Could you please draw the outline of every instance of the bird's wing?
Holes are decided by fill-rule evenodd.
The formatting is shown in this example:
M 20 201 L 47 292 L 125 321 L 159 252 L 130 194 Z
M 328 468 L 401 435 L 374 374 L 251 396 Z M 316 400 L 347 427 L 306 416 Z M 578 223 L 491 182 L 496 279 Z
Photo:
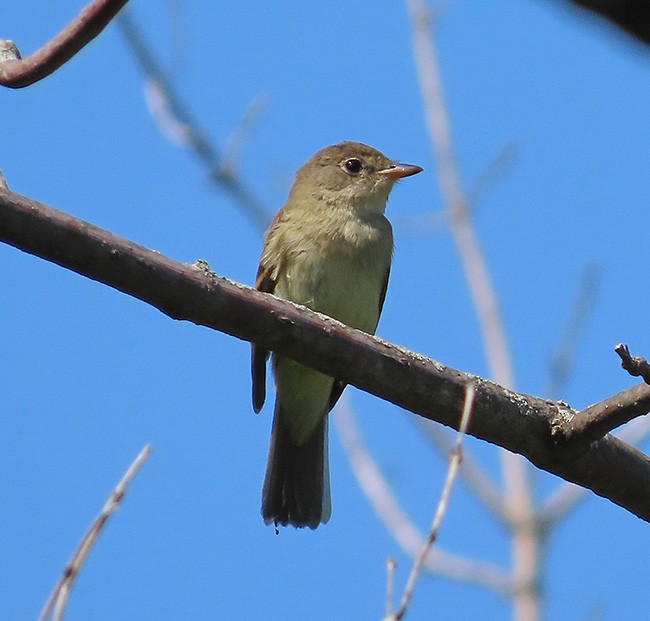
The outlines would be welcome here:
M 390 273 L 390 265 L 388 265 L 380 293 L 378 309 L 377 324 L 382 312 L 386 296 Z
M 253 409 L 257 414 L 261 410 L 265 402 L 266 384 L 266 365 L 269 355 L 269 351 L 252 343 L 251 369 L 252 377 L 252 395 Z M 272 275 L 272 268 L 269 266 L 264 266 L 260 264 L 256 279 L 255 288 L 260 291 L 270 293 L 274 292 L 276 283 Z
M 341 380 L 335 380 L 330 394 L 328 406 L 328 411 L 332 410 L 336 404 L 344 390 L 347 384 L 347 383 Z M 388 283 L 390 274 L 390 264 L 387 269 L 380 293 L 378 303 L 378 307 L 377 324 L 383 308 L 383 307 L 387 292 Z

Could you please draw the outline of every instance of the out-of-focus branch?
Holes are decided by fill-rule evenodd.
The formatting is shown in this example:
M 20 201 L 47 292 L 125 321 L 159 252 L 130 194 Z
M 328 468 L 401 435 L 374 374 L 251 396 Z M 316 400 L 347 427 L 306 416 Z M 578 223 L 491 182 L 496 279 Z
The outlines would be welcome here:
M 424 537 L 403 510 L 382 473 L 365 446 L 346 398 L 342 398 L 337 407 L 335 421 L 343 447 L 355 476 L 378 516 L 404 552 L 415 559 L 424 545 Z M 451 554 L 438 548 L 433 550 L 424 561 L 426 571 L 452 579 L 477 584 L 503 595 L 511 594 L 512 584 L 506 573 L 491 563 L 471 560 L 460 556 Z
M 465 384 L 474 377 L 446 367 L 425 357 L 383 341 L 289 302 L 213 275 L 203 268 L 179 263 L 78 219 L 6 190 L 0 190 L 0 240 L 115 288 L 152 305 L 172 318 L 191 321 L 255 343 L 369 392 L 411 411 L 454 428 L 458 426 L 458 404 L 462 402 Z M 476 378 L 476 400 L 469 434 L 524 455 L 538 467 L 589 488 L 650 522 L 650 459 L 609 435 L 590 445 L 584 453 L 560 456 L 551 438 L 551 423 L 557 420 L 559 410 L 568 418 L 576 414 L 567 406 L 511 391 L 489 381 Z M 650 386 L 642 386 L 650 396 Z
M 487 474 L 477 462 L 473 460 L 470 454 L 464 454 L 460 467 L 460 474 L 475 495 L 494 516 L 502 523 L 507 523 L 511 520 L 501 494 Z M 449 455 L 453 448 L 453 443 L 447 430 L 425 419 L 418 418 L 414 421 L 433 444 L 441 455 Z
M 581 7 L 601 16 L 628 33 L 643 43 L 650 45 L 650 4 L 645 0 L 570 0 L 571 4 Z
M 600 270 L 597 265 L 593 264 L 587 266 L 584 271 L 582 277 L 565 330 L 555 351 L 551 357 L 548 385 L 544 395 L 556 401 L 564 396 L 567 382 L 574 365 L 578 348 L 581 342 L 587 320 L 591 314 L 598 289 L 600 280 Z
M 517 147 L 513 142 L 504 146 L 492 159 L 471 183 L 467 192 L 468 208 L 473 215 L 476 211 L 476 207 L 480 200 L 489 190 L 496 180 L 506 172 L 513 164 L 517 155 Z M 413 233 L 426 234 L 446 227 L 448 216 L 446 211 L 441 211 L 401 217 L 395 221 L 398 227 Z
M 456 163 L 435 49 L 429 11 L 423 0 L 407 0 L 411 17 L 414 50 L 424 101 L 425 115 L 436 157 L 438 178 L 442 191 L 450 227 L 456 242 L 475 306 L 487 357 L 491 376 L 496 381 L 508 387 L 515 384 L 506 340 L 498 305 L 484 259 L 469 218 L 468 202 L 462 188 Z
M 70 592 L 76 578 L 108 520 L 122 501 L 128 487 L 150 455 L 152 450 L 150 445 L 146 445 L 135 459 L 109 497 L 102 510 L 82 540 L 64 571 L 61 579 L 51 594 L 40 615 L 39 621 L 45 621 L 51 616 L 56 621 L 62 621 Z
M 470 381 L 466 386 L 464 403 L 457 437 L 450 455 L 447 476 L 429 533 L 426 539 L 414 561 L 412 569 L 407 582 L 399 610 L 390 618 L 396 621 L 400 621 L 406 614 L 414 593 L 416 582 L 438 536 L 443 521 L 448 509 L 451 497 L 451 493 L 462 461 L 462 450 L 464 437 L 468 427 L 473 408 L 475 389 L 474 381 Z
M 28 86 L 51 74 L 64 64 L 93 39 L 98 36 L 128 0 L 96 0 L 85 7 L 71 23 L 67 26 L 55 37 L 38 50 L 25 58 L 21 58 L 19 53 L 11 59 L 0 62 L 0 84 L 12 88 L 20 88 Z M 8 48 L 11 42 L 3 41 L 4 47 Z
M 437 171 L 451 230 L 457 246 L 478 318 L 491 377 L 499 383 L 510 387 L 514 386 L 514 376 L 504 328 L 490 276 L 477 238 L 473 229 L 467 197 L 463 190 L 452 142 L 450 124 L 445 103 L 430 14 L 425 0 L 407 0 L 411 19 L 413 46 L 424 103 L 425 116 L 438 165 Z M 517 527 L 512 530 L 513 574 L 518 587 L 514 595 L 515 618 L 532 621 L 540 617 L 539 564 L 541 543 L 536 520 L 528 466 L 518 456 L 504 451 L 501 458 L 505 489 L 505 500 L 508 512 Z
M 153 117 L 164 134 L 188 148 L 205 166 L 210 180 L 227 193 L 236 204 L 240 206 L 257 227 L 264 229 L 271 219 L 263 206 L 239 176 L 231 160 L 222 156 L 186 106 L 161 67 L 132 16 L 126 11 L 118 16 L 116 23 L 144 76 L 147 84 L 147 97 Z
M 386 616 L 390 617 L 393 613 L 394 591 L 394 582 L 397 563 L 393 557 L 390 557 L 387 561 L 387 578 L 386 601 Z

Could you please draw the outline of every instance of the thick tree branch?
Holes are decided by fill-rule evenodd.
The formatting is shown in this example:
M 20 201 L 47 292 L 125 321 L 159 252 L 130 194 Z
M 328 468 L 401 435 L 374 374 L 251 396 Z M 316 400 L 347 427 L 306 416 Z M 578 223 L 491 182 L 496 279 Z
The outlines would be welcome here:
M 415 413 L 454 428 L 458 425 L 458 405 L 463 400 L 465 385 L 473 376 L 454 370 L 425 357 L 347 327 L 336 321 L 253 289 L 213 275 L 195 266 L 182 264 L 78 219 L 6 190 L 0 189 L 0 240 L 110 286 L 150 304 L 174 319 L 186 320 L 215 329 L 289 356 L 322 372 L 332 375 Z M 646 521 L 650 521 L 650 459 L 637 450 L 609 435 L 591 444 L 580 454 L 558 450 L 552 440 L 551 429 L 559 414 L 570 419 L 576 412 L 565 405 L 514 392 L 477 377 L 476 398 L 469 434 L 525 456 L 536 466 L 590 489 L 620 505 Z M 650 394 L 650 385 L 641 388 Z
M 38 50 L 26 57 L 21 59 L 19 54 L 10 59 L 0 63 L 0 84 L 12 88 L 20 88 L 28 86 L 42 79 L 55 71 L 69 60 L 94 38 L 98 36 L 128 0 L 94 0 L 81 11 L 76 18 L 55 37 Z M 3 41 L 7 50 L 11 42 Z

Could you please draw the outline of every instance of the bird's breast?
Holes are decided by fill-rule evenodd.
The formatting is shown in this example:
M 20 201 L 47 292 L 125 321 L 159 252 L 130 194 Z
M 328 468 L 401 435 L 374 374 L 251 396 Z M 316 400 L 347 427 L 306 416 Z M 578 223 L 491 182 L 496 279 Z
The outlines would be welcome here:
M 374 333 L 379 318 L 380 300 L 392 255 L 392 234 L 388 222 L 382 218 L 378 224 L 351 220 L 336 227 L 322 227 L 321 235 L 302 240 L 291 251 L 284 270 L 279 276 L 276 286 L 276 294 L 335 318 L 346 324 L 369 333 Z

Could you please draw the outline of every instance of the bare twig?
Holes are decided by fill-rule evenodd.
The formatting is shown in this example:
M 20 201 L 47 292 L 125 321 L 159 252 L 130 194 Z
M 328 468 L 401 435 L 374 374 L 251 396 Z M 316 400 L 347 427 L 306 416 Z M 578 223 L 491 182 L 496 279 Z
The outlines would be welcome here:
M 391 557 L 387 561 L 387 586 L 386 609 L 386 616 L 390 618 L 393 614 L 394 596 L 394 587 L 395 575 L 397 563 L 395 558 Z
M 335 420 L 342 444 L 356 478 L 377 514 L 403 551 L 412 558 L 416 558 L 424 543 L 424 537 L 402 509 L 380 470 L 365 446 L 356 425 L 354 416 L 344 395 L 337 408 Z M 500 569 L 491 563 L 476 561 L 448 553 L 435 548 L 425 561 L 427 571 L 447 578 L 480 585 L 504 596 L 511 592 L 511 583 L 507 575 Z
M 501 494 L 487 474 L 477 462 L 473 460 L 470 454 L 465 454 L 460 465 L 460 474 L 474 494 L 495 517 L 502 523 L 508 523 L 510 519 Z M 431 441 L 441 455 L 449 455 L 453 448 L 452 439 L 446 429 L 425 419 L 417 418 L 415 422 Z
M 505 171 L 511 167 L 517 155 L 517 146 L 511 143 L 504 146 L 479 174 L 471 184 L 467 192 L 468 202 L 467 207 L 471 214 L 475 212 L 477 203 L 499 176 L 503 175 Z M 432 213 L 426 213 L 413 216 L 404 216 L 395 221 L 398 227 L 409 232 L 423 234 L 447 227 L 448 215 L 445 210 Z
M 463 192 L 453 149 L 449 122 L 445 105 L 433 36 L 430 26 L 427 8 L 423 0 L 409 0 L 413 32 L 414 47 L 425 104 L 425 112 L 438 163 L 438 176 L 445 200 L 451 229 L 456 241 L 479 320 L 491 376 L 506 386 L 514 386 L 514 378 L 504 330 L 496 298 L 482 253 L 471 223 L 467 197 Z M 531 490 L 530 475 L 527 466 L 518 456 L 503 451 L 501 456 L 507 510 L 517 527 L 512 531 L 513 569 L 514 580 L 519 586 L 514 596 L 515 618 L 535 619 L 539 618 L 539 571 L 540 545 Z
M 241 118 L 228 137 L 225 142 L 223 155 L 221 159 L 221 169 L 229 170 L 231 175 L 235 176 L 238 172 L 239 165 L 244 147 L 249 136 L 253 129 L 265 110 L 267 103 L 267 99 L 266 95 L 259 95 L 247 108 Z
M 508 143 L 501 148 L 499 152 L 493 157 L 474 180 L 470 184 L 467 191 L 467 206 L 473 212 L 481 198 L 485 195 L 494 184 L 496 180 L 503 176 L 510 170 L 517 159 L 519 152 L 518 146 L 514 143 Z
M 151 453 L 151 445 L 146 445 L 141 451 L 122 478 L 109 497 L 100 514 L 93 523 L 76 550 L 72 558 L 64 570 L 62 578 L 56 586 L 42 611 L 38 621 L 44 621 L 52 615 L 54 621 L 62 621 L 69 596 L 73 585 L 76 578 L 108 520 L 122 501 L 128 487 L 144 463 L 149 457 Z
M 152 115 L 164 135 L 187 148 L 201 161 L 208 171 L 208 178 L 229 195 L 244 211 L 258 228 L 264 228 L 269 224 L 270 218 L 263 206 L 238 176 L 232 166 L 225 166 L 221 155 L 207 135 L 201 128 L 165 74 L 131 15 L 125 11 L 118 18 L 116 22 L 145 78 L 147 98 Z
M 400 621 L 405 615 L 412 600 L 416 583 L 423 566 L 438 536 L 443 521 L 448 509 L 453 487 L 462 459 L 462 448 L 465 434 L 472 414 L 475 394 L 475 383 L 471 380 L 466 386 L 465 396 L 459 429 L 453 450 L 450 455 L 448 472 L 439 503 L 438 503 L 430 531 L 422 548 L 415 560 L 407 582 L 399 610 L 393 617 L 395 621 Z
M 541 507 L 538 511 L 538 519 L 541 529 L 547 532 L 562 520 L 579 502 L 587 497 L 586 491 L 584 488 L 568 483 L 562 483 L 548 497 L 543 503 Z
M 645 358 L 638 356 L 632 357 L 628 346 L 623 344 L 619 344 L 615 346 L 615 350 L 622 360 L 621 365 L 629 374 L 636 377 L 641 376 L 645 383 L 650 384 L 650 365 Z
M 94 0 L 81 11 L 78 16 L 55 37 L 38 50 L 24 58 L 11 59 L 0 63 L 0 84 L 12 88 L 20 88 L 28 86 L 51 74 L 64 64 L 93 39 L 98 36 L 128 0 Z
M 628 422 L 633 422 L 619 434 L 622 439 L 634 445 L 650 435 L 650 418 L 638 419 L 650 411 L 650 392 L 645 382 L 591 406 L 571 417 L 559 417 L 552 428 L 552 433 L 558 442 L 572 444 L 567 449 L 579 453 L 587 450 L 590 444 L 610 431 Z M 538 516 L 538 520 L 543 530 L 547 530 L 557 523 L 586 496 L 584 488 L 564 483 L 545 500 Z
M 425 116 L 438 165 L 437 170 L 452 233 L 455 238 L 476 311 L 490 371 L 490 376 L 504 386 L 514 386 L 514 376 L 503 325 L 496 297 L 482 252 L 472 226 L 467 197 L 463 191 L 452 142 L 450 124 L 445 103 L 430 16 L 425 0 L 407 0 L 411 21 L 414 52 L 424 101 Z M 503 451 L 501 455 L 507 510 L 517 527 L 512 532 L 514 568 L 514 578 L 519 587 L 514 595 L 515 617 L 532 621 L 540 616 L 539 572 L 540 544 L 531 489 L 529 468 L 519 456 Z
M 411 411 L 454 428 L 458 425 L 457 410 L 464 393 L 464 384 L 472 377 L 417 354 L 383 341 L 291 303 L 228 280 L 207 275 L 204 270 L 175 261 L 85 222 L 9 191 L 0 189 L 0 240 L 115 288 L 152 305 L 174 319 L 188 320 L 258 344 L 376 395 Z M 538 467 L 593 490 L 646 520 L 650 520 L 650 462 L 635 449 L 608 435 L 592 445 L 585 454 L 566 460 L 558 460 L 557 451 L 550 440 L 551 423 L 562 410 L 568 419 L 576 414 L 569 406 L 514 392 L 486 380 L 477 379 L 477 394 L 469 434 L 525 456 Z M 630 395 L 635 401 L 639 395 L 633 390 Z M 643 386 L 650 395 L 650 386 Z
M 545 393 L 548 397 L 554 400 L 562 398 L 566 390 L 566 385 L 576 359 L 577 351 L 582 339 L 587 321 L 593 309 L 600 280 L 600 269 L 596 264 L 586 265 L 563 335 L 557 347 L 551 358 L 549 373 L 548 386 Z
M 586 446 L 618 427 L 638 417 L 650 413 L 650 391 L 647 384 L 643 383 L 606 399 L 591 406 L 571 417 L 559 416 L 552 426 L 552 436 L 557 443 L 565 444 L 575 441 L 581 445 L 574 450 L 581 451 Z M 573 447 L 564 447 L 571 451 Z
M 514 386 L 514 379 L 505 334 L 497 302 L 483 256 L 469 219 L 468 202 L 462 188 L 455 159 L 437 59 L 430 23 L 429 12 L 423 0 L 407 0 L 413 32 L 414 53 L 417 62 L 419 78 L 423 93 L 426 119 L 438 164 L 438 179 L 442 189 L 450 226 L 460 254 L 476 310 L 488 359 L 491 377 L 505 386 Z

